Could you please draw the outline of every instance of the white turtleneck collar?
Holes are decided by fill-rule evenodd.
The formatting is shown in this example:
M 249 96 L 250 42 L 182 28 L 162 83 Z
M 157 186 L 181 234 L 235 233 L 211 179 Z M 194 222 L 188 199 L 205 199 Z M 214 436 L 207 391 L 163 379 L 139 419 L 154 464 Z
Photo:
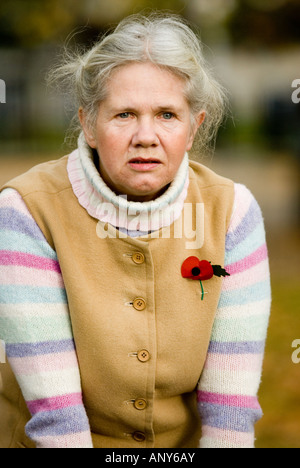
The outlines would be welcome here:
M 105 223 L 109 223 L 115 227 L 128 230 L 134 225 L 136 231 L 146 232 L 153 231 L 170 225 L 180 216 L 187 193 L 189 182 L 189 166 L 188 155 L 186 154 L 173 181 L 165 192 L 159 197 L 151 201 L 145 202 L 133 202 L 127 200 L 126 195 L 120 196 L 113 192 L 106 184 L 99 173 L 93 161 L 93 153 L 91 149 L 87 144 L 82 132 L 78 139 L 78 148 L 69 157 L 67 169 L 70 181 L 74 192 L 81 206 L 83 206 L 91 216 Z

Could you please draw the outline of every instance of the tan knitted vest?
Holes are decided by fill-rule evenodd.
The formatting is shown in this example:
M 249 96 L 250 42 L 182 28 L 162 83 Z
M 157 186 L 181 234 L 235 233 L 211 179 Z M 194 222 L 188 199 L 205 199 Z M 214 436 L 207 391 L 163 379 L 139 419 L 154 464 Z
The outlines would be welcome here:
M 213 322 L 221 291 L 222 279 L 216 277 L 204 282 L 205 295 L 202 301 L 199 281 L 184 279 L 181 275 L 181 265 L 186 258 L 193 255 L 224 266 L 225 235 L 230 219 L 234 197 L 233 182 L 218 176 L 198 163 L 190 162 L 190 182 L 187 199 L 181 218 L 170 227 L 144 238 L 119 237 L 113 226 L 105 226 L 89 215 L 79 204 L 72 190 L 66 170 L 67 156 L 59 160 L 40 165 L 5 185 L 18 190 L 49 243 L 57 253 L 67 293 L 82 382 L 84 402 L 90 423 L 95 447 L 157 447 L 197 447 L 201 432 L 201 425 L 197 412 L 195 390 L 202 371 L 209 343 Z M 30 417 L 8 365 L 1 364 L 0 409 L 0 446 L 33 445 L 24 435 L 24 426 Z M 201 245 L 192 241 L 187 229 L 189 214 L 193 212 L 193 229 L 200 215 Z

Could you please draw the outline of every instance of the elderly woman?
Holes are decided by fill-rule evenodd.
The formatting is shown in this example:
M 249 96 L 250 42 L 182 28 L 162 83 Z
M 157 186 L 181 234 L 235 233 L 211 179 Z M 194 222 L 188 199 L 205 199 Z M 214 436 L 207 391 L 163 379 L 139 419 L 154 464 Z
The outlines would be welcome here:
M 216 174 L 197 162 L 189 161 L 188 153 L 193 147 L 203 152 L 213 140 L 223 116 L 225 94 L 207 70 L 198 39 L 184 21 L 174 16 L 129 17 L 85 54 L 68 61 L 56 72 L 76 93 L 81 129 L 77 149 L 61 159 L 42 164 L 6 184 L 2 189 L 0 200 L 0 241 L 1 257 L 0 338 L 5 343 L 7 363 L 1 365 L 0 411 L 1 415 L 0 447 L 81 448 L 123 448 L 254 447 L 254 424 L 262 414 L 257 398 L 270 304 L 269 270 L 261 210 L 248 189 Z

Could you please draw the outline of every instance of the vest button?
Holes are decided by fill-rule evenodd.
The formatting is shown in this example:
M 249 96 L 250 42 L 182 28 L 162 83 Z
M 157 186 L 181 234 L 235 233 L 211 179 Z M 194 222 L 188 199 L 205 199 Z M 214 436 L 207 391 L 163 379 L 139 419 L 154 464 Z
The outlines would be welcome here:
M 132 259 L 135 264 L 143 264 L 145 260 L 145 257 L 143 253 L 137 252 L 132 255 Z
M 137 357 L 140 362 L 146 362 L 150 360 L 150 353 L 146 350 L 142 350 L 138 352 Z
M 146 438 L 146 436 L 143 432 L 137 431 L 133 433 L 133 439 L 138 442 L 144 442 Z
M 136 310 L 140 311 L 143 311 L 146 307 L 146 301 L 142 298 L 136 298 L 133 302 L 133 306 Z
M 134 402 L 134 407 L 138 410 L 142 410 L 146 409 L 147 405 L 147 404 L 146 400 L 142 399 L 136 399 Z

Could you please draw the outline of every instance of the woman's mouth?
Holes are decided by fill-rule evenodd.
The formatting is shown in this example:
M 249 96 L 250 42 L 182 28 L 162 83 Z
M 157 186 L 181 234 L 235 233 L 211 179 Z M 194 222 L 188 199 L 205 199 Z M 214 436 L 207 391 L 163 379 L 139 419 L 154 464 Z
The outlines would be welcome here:
M 149 171 L 154 169 L 158 167 L 161 163 L 158 159 L 152 158 L 147 158 L 149 159 L 143 158 L 133 158 L 128 163 L 130 167 L 137 171 Z

